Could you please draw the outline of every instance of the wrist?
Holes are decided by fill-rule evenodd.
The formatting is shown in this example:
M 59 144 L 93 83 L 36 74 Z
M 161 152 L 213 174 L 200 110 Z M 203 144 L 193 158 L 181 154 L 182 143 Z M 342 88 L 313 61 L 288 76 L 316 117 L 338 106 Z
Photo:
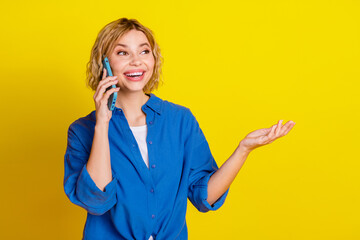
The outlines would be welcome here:
M 246 147 L 241 143 L 243 142 L 240 142 L 236 150 L 241 153 L 247 155 L 252 151 Z
M 107 122 L 97 121 L 95 125 L 95 130 L 101 131 L 106 130 L 107 132 L 109 125 L 109 123 Z

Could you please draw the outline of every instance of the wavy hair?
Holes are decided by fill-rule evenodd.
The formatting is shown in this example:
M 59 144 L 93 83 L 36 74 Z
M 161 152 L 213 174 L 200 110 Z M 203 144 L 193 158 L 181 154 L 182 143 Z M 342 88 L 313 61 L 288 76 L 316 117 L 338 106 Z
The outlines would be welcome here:
M 89 62 L 87 63 L 86 78 L 86 82 L 89 87 L 95 91 L 99 83 L 102 78 L 103 67 L 102 60 L 102 56 L 106 54 L 106 56 L 114 50 L 117 40 L 130 30 L 135 29 L 144 33 L 149 41 L 155 61 L 153 73 L 150 79 L 143 89 L 144 93 L 149 93 L 154 90 L 158 88 L 159 83 L 163 84 L 162 67 L 164 60 L 161 54 L 160 48 L 156 41 L 153 33 L 150 29 L 146 27 L 141 24 L 135 19 L 121 18 L 112 22 L 111 22 L 101 29 L 92 48 Z

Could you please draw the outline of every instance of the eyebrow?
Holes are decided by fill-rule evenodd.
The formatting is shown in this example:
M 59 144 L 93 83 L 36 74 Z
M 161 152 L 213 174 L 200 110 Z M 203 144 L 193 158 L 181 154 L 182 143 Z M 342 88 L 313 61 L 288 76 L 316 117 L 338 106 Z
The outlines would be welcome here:
M 124 44 L 120 44 L 120 43 L 115 46 L 122 46 L 126 48 L 128 47 L 128 46 Z M 150 47 L 148 43 L 143 43 L 138 46 L 141 47 L 145 45 L 148 45 L 146 46 Z

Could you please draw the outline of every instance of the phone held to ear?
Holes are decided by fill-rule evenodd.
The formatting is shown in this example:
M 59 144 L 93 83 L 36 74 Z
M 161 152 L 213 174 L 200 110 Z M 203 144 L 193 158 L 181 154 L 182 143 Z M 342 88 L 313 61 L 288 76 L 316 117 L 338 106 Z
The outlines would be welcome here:
M 117 97 L 117 92 L 113 92 L 110 96 L 108 100 L 108 107 L 111 112 L 114 109 Z M 103 65 L 107 72 L 106 77 L 109 76 L 113 76 L 112 71 L 110 66 L 109 61 L 107 57 L 103 56 Z M 112 88 L 116 88 L 116 85 L 111 85 L 110 87 L 106 88 L 106 91 L 110 90 Z

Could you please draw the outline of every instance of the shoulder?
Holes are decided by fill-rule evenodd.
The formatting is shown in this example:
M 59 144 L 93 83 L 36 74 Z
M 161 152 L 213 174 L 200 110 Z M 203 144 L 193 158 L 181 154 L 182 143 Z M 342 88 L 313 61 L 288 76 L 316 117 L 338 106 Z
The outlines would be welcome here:
M 93 111 L 87 115 L 79 118 L 72 122 L 69 127 L 68 130 L 69 135 L 72 134 L 74 134 L 78 136 L 79 137 L 83 135 L 85 135 L 89 136 L 89 135 L 93 134 L 94 128 L 96 123 L 95 110 Z
M 173 113 L 186 114 L 191 110 L 188 107 L 178 104 L 175 103 L 167 100 L 163 100 L 163 111 Z
M 195 116 L 188 106 L 186 106 L 179 104 L 166 100 L 162 100 L 162 105 L 161 109 L 162 109 L 161 113 L 165 118 L 164 117 L 165 122 L 169 123 L 173 128 L 177 128 L 181 129 L 182 134 L 186 137 L 190 135 L 194 132 L 198 132 L 201 131 L 200 128 L 199 124 Z
M 189 107 L 170 101 L 166 100 L 162 100 L 162 114 L 166 115 L 167 117 L 174 118 L 182 120 L 185 122 L 193 121 L 195 118 Z

